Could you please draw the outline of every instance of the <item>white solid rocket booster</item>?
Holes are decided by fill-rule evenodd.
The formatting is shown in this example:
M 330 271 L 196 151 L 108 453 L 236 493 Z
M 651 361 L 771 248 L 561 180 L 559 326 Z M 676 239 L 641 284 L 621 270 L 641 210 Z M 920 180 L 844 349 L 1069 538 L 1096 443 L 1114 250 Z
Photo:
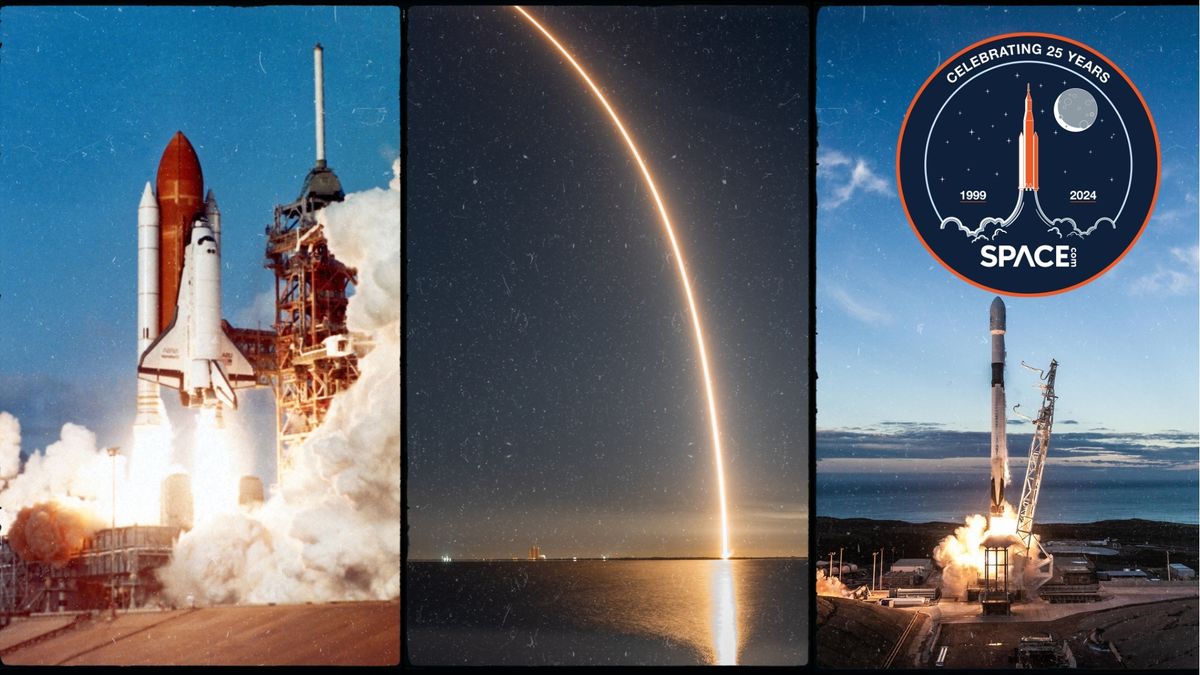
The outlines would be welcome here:
M 159 333 L 158 319 L 160 294 L 159 279 L 159 243 L 160 211 L 150 183 L 146 183 L 138 211 L 138 333 L 137 346 L 139 359 Z M 140 379 L 137 384 L 137 400 L 135 425 L 157 425 L 161 423 L 162 404 L 158 384 Z

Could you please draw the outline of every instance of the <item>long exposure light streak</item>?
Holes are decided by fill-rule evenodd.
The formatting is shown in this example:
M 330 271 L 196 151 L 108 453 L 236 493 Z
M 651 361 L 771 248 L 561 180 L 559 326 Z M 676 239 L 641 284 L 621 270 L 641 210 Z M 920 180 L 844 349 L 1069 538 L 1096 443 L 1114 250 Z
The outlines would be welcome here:
M 705 386 L 716 468 L 721 520 L 721 556 L 724 560 L 730 557 L 728 518 L 725 484 L 719 426 L 714 385 L 710 370 L 700 317 L 689 279 L 682 251 L 677 241 L 665 204 L 658 191 L 648 166 L 621 120 L 600 89 L 567 49 L 544 27 L 522 7 L 514 6 L 515 10 L 533 25 L 563 56 L 574 68 L 608 113 L 639 167 L 645 182 L 654 200 L 676 261 L 678 270 L 689 308 Z

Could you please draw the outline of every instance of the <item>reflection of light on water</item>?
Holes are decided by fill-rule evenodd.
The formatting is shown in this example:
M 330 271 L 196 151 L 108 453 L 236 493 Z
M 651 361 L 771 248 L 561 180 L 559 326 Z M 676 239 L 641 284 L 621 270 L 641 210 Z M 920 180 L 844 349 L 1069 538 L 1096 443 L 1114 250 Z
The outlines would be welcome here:
M 738 642 L 736 601 L 734 587 L 733 569 L 734 561 L 726 560 L 712 561 L 711 589 L 712 605 L 712 638 L 715 664 L 720 665 L 736 665 Z

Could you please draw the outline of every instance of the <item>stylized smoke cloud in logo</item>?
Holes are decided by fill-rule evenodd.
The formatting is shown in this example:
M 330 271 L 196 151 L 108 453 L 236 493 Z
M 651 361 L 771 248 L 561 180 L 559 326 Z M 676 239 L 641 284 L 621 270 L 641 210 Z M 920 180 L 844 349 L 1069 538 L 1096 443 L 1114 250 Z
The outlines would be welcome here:
M 1024 208 L 1024 197 L 1028 191 L 1018 190 L 1017 200 L 1012 212 L 1006 218 L 986 217 L 980 220 L 976 228 L 972 229 L 962 223 L 958 217 L 950 216 L 942 219 L 939 229 L 946 229 L 947 225 L 953 224 L 960 231 L 973 243 L 983 240 L 995 241 L 1001 235 L 1006 233 L 1008 228 L 1017 218 Z M 1101 217 L 1085 230 L 1080 229 L 1075 220 L 1069 217 L 1052 218 L 1044 212 L 1036 191 L 1032 191 L 1036 212 L 1040 219 L 1047 227 L 1047 231 L 1056 234 L 1060 239 L 1064 237 L 1063 232 L 1064 226 L 1070 226 L 1066 237 L 1076 236 L 1082 239 L 1093 233 L 1103 223 L 1108 223 L 1115 231 L 1116 227 L 1115 218 Z M 995 226 L 993 230 L 989 231 L 991 226 Z
M 1068 233 L 1067 236 L 1077 236 L 1082 239 L 1096 230 L 1100 225 L 1102 223 L 1106 222 L 1115 230 L 1117 226 L 1113 218 L 1103 217 L 1096 220 L 1086 231 L 1078 229 L 1072 220 L 1072 225 L 1073 231 Z

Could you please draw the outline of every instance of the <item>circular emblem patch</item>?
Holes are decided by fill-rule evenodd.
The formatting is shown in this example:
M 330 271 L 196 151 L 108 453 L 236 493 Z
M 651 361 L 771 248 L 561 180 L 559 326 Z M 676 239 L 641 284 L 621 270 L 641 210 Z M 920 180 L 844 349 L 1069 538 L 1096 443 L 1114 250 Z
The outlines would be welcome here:
M 1120 69 L 1100 53 L 1065 37 L 1039 33 L 1012 33 L 993 37 L 968 47 L 942 64 L 921 87 L 906 113 L 897 149 L 897 180 L 902 203 L 913 230 L 933 256 L 957 276 L 983 289 L 1009 295 L 1051 295 L 1092 282 L 1118 262 L 1136 242 L 1149 219 L 1158 191 L 1160 153 L 1156 129 L 1142 95 Z

